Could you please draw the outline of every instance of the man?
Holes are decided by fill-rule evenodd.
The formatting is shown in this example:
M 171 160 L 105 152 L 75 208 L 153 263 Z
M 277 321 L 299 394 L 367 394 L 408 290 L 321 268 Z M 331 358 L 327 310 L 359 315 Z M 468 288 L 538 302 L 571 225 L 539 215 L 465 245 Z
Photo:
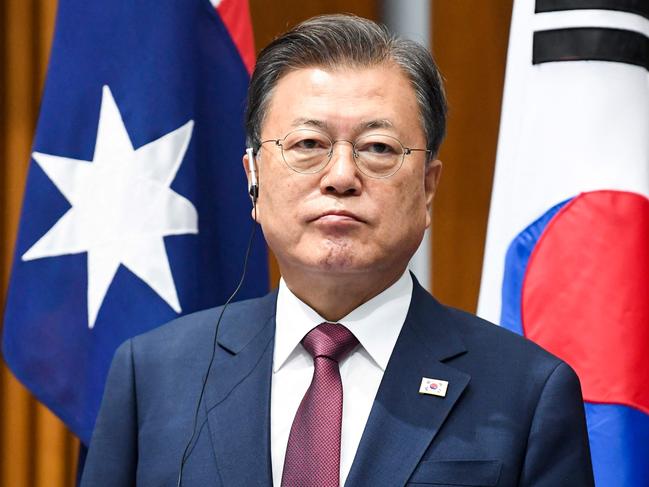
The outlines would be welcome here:
M 568 366 L 530 342 L 468 314 L 439 305 L 405 270 L 431 220 L 433 198 L 442 166 L 435 158 L 445 129 L 445 102 L 439 73 L 424 47 L 395 38 L 372 22 L 352 16 L 328 16 L 311 19 L 275 40 L 260 55 L 250 85 L 247 127 L 251 151 L 243 158 L 255 202 L 253 213 L 278 261 L 282 275 L 279 291 L 262 298 L 236 304 L 191 315 L 125 343 L 116 353 L 86 464 L 82 485 L 154 485 L 241 486 L 401 486 L 406 485 L 593 486 L 579 381 Z

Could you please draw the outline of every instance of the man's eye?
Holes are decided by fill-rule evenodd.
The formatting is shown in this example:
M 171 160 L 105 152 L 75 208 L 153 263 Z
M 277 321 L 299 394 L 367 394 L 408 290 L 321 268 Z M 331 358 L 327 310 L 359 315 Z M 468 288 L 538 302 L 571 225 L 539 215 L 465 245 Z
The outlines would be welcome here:
M 390 145 L 386 143 L 380 142 L 370 142 L 364 144 L 360 147 L 358 149 L 359 152 L 375 155 L 391 155 L 395 154 L 395 149 Z
M 315 139 L 304 139 L 297 141 L 292 148 L 304 150 L 317 149 L 322 148 L 323 144 L 319 141 Z

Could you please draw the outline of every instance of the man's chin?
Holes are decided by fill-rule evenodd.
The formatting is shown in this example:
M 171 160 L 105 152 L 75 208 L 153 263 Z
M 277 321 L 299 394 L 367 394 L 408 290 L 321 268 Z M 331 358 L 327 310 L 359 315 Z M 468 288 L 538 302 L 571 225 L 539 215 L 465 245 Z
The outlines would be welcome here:
M 332 277 L 336 276 L 343 277 L 347 275 L 352 276 L 363 274 L 367 274 L 376 273 L 379 267 L 376 262 L 372 262 L 360 255 L 349 253 L 329 253 L 322 256 L 313 263 L 313 270 L 322 274 L 326 274 Z
M 332 277 L 336 276 L 353 275 L 361 274 L 369 272 L 377 267 L 362 261 L 352 254 L 338 253 L 324 253 L 320 255 L 315 255 L 310 259 L 301 262 L 293 267 L 300 268 L 300 272 L 308 276 L 308 274 L 321 276 L 326 275 Z

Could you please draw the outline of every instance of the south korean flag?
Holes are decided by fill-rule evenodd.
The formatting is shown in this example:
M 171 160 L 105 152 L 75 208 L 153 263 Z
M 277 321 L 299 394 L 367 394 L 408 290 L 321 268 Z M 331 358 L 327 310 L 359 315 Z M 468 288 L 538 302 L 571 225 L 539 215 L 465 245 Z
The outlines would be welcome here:
M 649 486 L 649 266 L 649 0 L 516 0 L 512 19 L 499 142 L 478 312 L 481 316 L 528 337 L 569 363 L 579 373 L 584 397 L 597 487 Z

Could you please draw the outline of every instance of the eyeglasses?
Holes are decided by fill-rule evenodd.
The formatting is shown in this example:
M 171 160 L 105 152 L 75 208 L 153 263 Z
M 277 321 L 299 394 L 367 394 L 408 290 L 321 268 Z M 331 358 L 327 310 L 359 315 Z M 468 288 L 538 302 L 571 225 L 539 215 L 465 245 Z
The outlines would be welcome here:
M 262 141 L 261 145 L 272 142 L 281 149 L 283 160 L 289 168 L 298 173 L 307 174 L 317 173 L 326 167 L 332 157 L 334 144 L 338 142 L 346 142 L 352 145 L 353 160 L 360 171 L 367 176 L 374 178 L 386 178 L 396 173 L 402 166 L 405 156 L 415 152 L 422 152 L 431 153 L 428 149 L 407 148 L 397 139 L 388 135 L 376 134 L 365 135 L 353 141 L 344 139 L 332 140 L 329 136 L 322 132 L 310 129 L 297 129 L 290 132 L 282 139 L 270 139 Z

